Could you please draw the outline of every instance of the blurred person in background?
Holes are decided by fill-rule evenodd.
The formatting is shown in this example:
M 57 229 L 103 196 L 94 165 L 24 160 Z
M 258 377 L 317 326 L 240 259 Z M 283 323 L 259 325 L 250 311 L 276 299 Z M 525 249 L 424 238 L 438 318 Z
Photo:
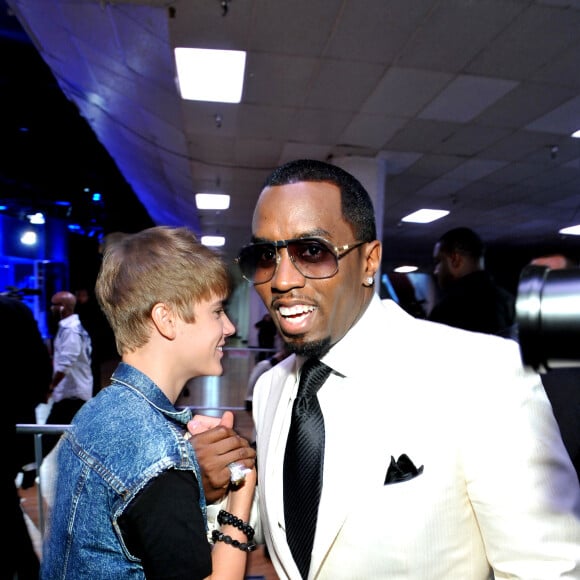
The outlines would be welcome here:
M 245 399 L 245 408 L 248 412 L 252 410 L 252 405 L 253 393 L 256 382 L 263 373 L 269 370 L 284 359 L 291 354 L 291 351 L 283 344 L 280 350 L 268 357 L 256 363 L 250 373 L 248 380 L 247 389 Z
M 114 335 L 110 326 L 96 299 L 88 288 L 84 287 L 75 291 L 76 303 L 75 311 L 79 316 L 81 323 L 90 336 L 92 349 L 91 356 L 91 368 L 93 376 L 93 396 L 97 394 L 102 387 L 109 383 L 110 377 L 120 359 L 116 349 Z
M 265 313 L 261 319 L 254 325 L 258 332 L 258 345 L 260 349 L 266 349 L 270 350 L 275 348 L 275 341 L 277 333 L 276 327 L 269 313 Z M 256 356 L 256 363 L 271 356 L 273 354 L 264 350 L 260 350 Z
M 484 255 L 485 251 L 484 245 L 478 234 L 468 227 L 460 227 L 447 231 L 434 246 L 433 255 L 435 263 L 434 273 L 441 295 L 428 316 L 429 320 L 472 331 L 493 334 L 508 338 L 515 338 L 515 297 L 496 283 L 485 269 Z
M 2 517 L 4 522 L 3 555 L 0 561 L 0 578 L 23 580 L 38 580 L 39 561 L 32 544 L 20 503 L 20 499 L 15 480 L 23 465 L 34 461 L 34 444 L 32 435 L 16 433 L 16 424 L 36 424 L 35 408 L 45 400 L 46 386 L 50 381 L 52 370 L 49 354 L 31 310 L 28 306 L 16 298 L 0 295 L 0 319 L 3 331 L 0 335 L 0 365 L 2 369 L 2 387 L 3 397 L 0 422 L 4 454 L 4 465 L 1 478 L 2 484 L 0 492 Z M 32 474 L 34 479 L 35 471 L 27 471 L 26 474 Z
M 48 388 L 48 399 L 51 399 L 51 408 L 45 424 L 68 425 L 82 405 L 92 397 L 93 389 L 93 378 L 91 366 L 92 345 L 90 336 L 80 321 L 79 315 L 75 313 L 76 297 L 70 291 L 59 291 L 52 296 L 50 309 L 52 318 L 58 322 L 58 328 L 53 341 L 53 351 L 52 355 L 53 375 Z M 44 435 L 42 440 L 43 458 L 47 455 L 57 443 L 60 435 Z

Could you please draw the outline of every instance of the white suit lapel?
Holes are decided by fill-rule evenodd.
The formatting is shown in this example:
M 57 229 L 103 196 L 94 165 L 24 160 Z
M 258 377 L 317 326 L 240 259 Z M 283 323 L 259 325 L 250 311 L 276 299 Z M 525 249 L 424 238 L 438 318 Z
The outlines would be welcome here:
M 405 445 L 412 446 L 412 442 L 408 441 L 402 418 L 398 415 L 395 405 L 400 405 L 404 384 L 397 384 L 407 366 L 405 361 L 398 356 L 389 357 L 389 353 L 395 354 L 397 349 L 386 344 L 368 344 L 366 337 L 377 333 L 369 333 L 369 325 L 388 328 L 396 337 L 398 316 L 390 316 L 387 309 L 377 299 L 369 306 L 370 311 L 352 330 L 347 340 L 340 341 L 323 361 L 344 376 L 344 382 L 339 389 L 327 394 L 324 405 L 325 425 L 332 421 L 341 421 L 343 427 L 335 423 L 332 445 L 325 448 L 325 476 L 311 566 L 311 576 L 315 575 L 340 531 L 351 510 L 361 510 L 360 492 L 367 485 L 382 487 L 392 454 L 397 459 L 399 454 L 405 452 Z M 379 376 L 366 371 L 365 360 L 376 360 L 378 356 L 385 361 L 384 372 Z M 361 441 L 356 435 L 364 425 L 365 441 Z M 365 408 L 364 401 L 373 401 L 373 405 Z

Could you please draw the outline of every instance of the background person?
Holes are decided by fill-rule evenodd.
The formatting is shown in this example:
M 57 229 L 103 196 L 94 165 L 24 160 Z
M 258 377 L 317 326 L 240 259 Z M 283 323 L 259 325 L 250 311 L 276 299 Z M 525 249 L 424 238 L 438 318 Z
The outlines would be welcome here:
M 277 332 L 276 327 L 269 313 L 265 313 L 263 317 L 254 325 L 258 330 L 258 345 L 260 349 L 274 349 Z M 273 354 L 264 350 L 260 350 L 256 356 L 256 363 L 267 358 Z
M 252 244 L 242 249 L 237 260 L 244 277 L 252 282 L 293 354 L 260 377 L 254 391 L 253 412 L 257 435 L 260 514 L 269 553 L 280 579 L 404 578 L 408 580 L 487 580 L 493 572 L 497 578 L 576 578 L 580 576 L 580 487 L 538 375 L 523 368 L 517 342 L 479 333 L 472 333 L 412 317 L 390 300 L 380 301 L 373 284 L 381 259 L 371 200 L 359 182 L 343 169 L 318 161 L 298 160 L 280 167 L 268 177 L 258 199 L 252 220 Z M 320 507 L 298 514 L 299 528 L 315 523 L 312 549 L 301 552 L 295 527 L 290 526 L 294 515 L 286 509 L 295 489 L 301 486 L 307 463 L 288 471 L 289 435 L 298 423 L 294 410 L 304 412 L 316 408 L 316 398 L 323 414 L 323 427 L 310 431 L 309 441 L 324 432 Z M 311 367 L 311 359 L 320 359 L 331 372 L 315 396 L 297 393 L 304 363 Z
M 39 561 L 30 538 L 20 503 L 20 499 L 15 480 L 23 465 L 34 461 L 34 444 L 32 435 L 16 433 L 16 424 L 36 424 L 35 407 L 44 400 L 47 385 L 52 372 L 49 354 L 32 313 L 28 306 L 16 298 L 0 295 L 0 320 L 4 329 L 0 336 L 0 365 L 2 369 L 3 400 L 1 405 L 0 426 L 4 453 L 1 479 L 0 500 L 1 511 L 4 523 L 3 556 L 0 560 L 0 577 L 12 580 L 38 580 Z
M 93 397 L 105 385 L 109 383 L 110 377 L 120 360 L 116 349 L 114 335 L 106 318 L 91 292 L 86 288 L 81 288 L 75 291 L 76 302 L 75 311 L 79 316 L 81 323 L 90 336 L 92 349 L 91 356 L 91 369 L 93 377 Z
M 468 330 L 515 338 L 515 297 L 505 289 L 495 283 L 490 275 L 484 268 L 484 245 L 478 234 L 466 227 L 460 227 L 447 231 L 435 244 L 433 254 L 435 262 L 434 274 L 441 293 L 440 297 L 428 316 L 429 320 Z
M 196 376 L 222 374 L 223 345 L 235 330 L 223 309 L 230 290 L 227 268 L 217 254 L 199 243 L 187 228 L 156 227 L 128 236 L 106 250 L 96 284 L 97 297 L 113 329 L 122 360 L 113 375 L 112 382 L 78 412 L 69 431 L 64 434 L 58 446 L 57 487 L 44 546 L 42 579 L 69 578 L 166 578 L 192 580 L 205 578 L 242 579 L 254 532 L 248 522 L 256 478 L 255 469 L 250 469 L 243 483 L 229 489 L 221 524 L 211 550 L 206 533 L 206 502 L 198 458 L 188 443 L 187 423 L 193 420 L 190 409 L 178 410 L 174 405 L 186 382 Z M 219 458 L 225 471 L 229 462 L 244 460 L 253 468 L 256 453 L 225 425 L 205 432 L 204 437 L 219 438 Z
M 253 393 L 256 382 L 261 375 L 283 360 L 292 353 L 283 345 L 281 349 L 267 358 L 256 363 L 249 375 L 245 400 L 245 407 L 247 411 L 251 411 L 252 407 Z
M 92 397 L 93 387 L 93 379 L 91 365 L 92 342 L 89 335 L 75 312 L 76 298 L 70 291 L 60 291 L 51 296 L 51 314 L 54 320 L 58 321 L 58 328 L 53 341 L 53 351 L 52 355 L 53 369 L 53 375 L 48 390 L 48 397 L 52 399 L 52 405 L 45 424 L 70 424 L 76 413 L 86 401 Z M 47 455 L 57 443 L 60 435 L 44 435 L 42 439 L 43 458 Z

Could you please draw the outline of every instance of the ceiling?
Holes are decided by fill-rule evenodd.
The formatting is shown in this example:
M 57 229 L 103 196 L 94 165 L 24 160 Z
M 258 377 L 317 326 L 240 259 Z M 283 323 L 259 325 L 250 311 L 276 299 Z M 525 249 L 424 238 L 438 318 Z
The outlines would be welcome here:
M 5 0 L 53 74 L 52 86 L 66 94 L 68 106 L 78 111 L 113 161 L 121 177 L 155 224 L 190 225 L 200 234 L 225 234 L 227 241 L 224 251 L 230 259 L 249 238 L 252 210 L 264 177 L 277 165 L 300 156 L 328 160 L 362 156 L 387 165 L 383 223 L 384 270 L 411 260 L 429 270 L 433 243 L 446 230 L 459 225 L 472 226 L 495 251 L 555 247 L 578 254 L 580 239 L 558 236 L 557 229 L 580 222 L 580 141 L 569 136 L 580 127 L 580 0 L 229 0 Z M 172 49 L 177 46 L 235 49 L 248 51 L 243 97 L 240 104 L 204 103 L 180 100 L 176 86 Z M 197 212 L 193 195 L 200 190 L 231 194 L 231 209 L 220 212 Z M 428 225 L 401 223 L 402 216 L 422 207 L 452 210 L 448 217 Z M 67 163 L 73 173 L 92 155 L 70 142 Z M 37 114 L 53 118 L 52 101 L 41 93 L 26 105 Z M 116 206 L 114 213 L 129 225 L 137 203 Z M 106 204 L 113 204 L 122 186 L 107 194 Z M 31 173 L 39 160 L 25 159 Z M 54 147 L 63 138 L 53 132 Z

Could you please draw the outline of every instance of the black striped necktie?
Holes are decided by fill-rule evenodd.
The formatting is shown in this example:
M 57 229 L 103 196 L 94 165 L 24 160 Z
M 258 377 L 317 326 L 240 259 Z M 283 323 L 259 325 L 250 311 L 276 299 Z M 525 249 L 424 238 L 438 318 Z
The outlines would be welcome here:
M 303 578 L 307 577 L 310 565 L 313 542 L 315 533 L 322 482 L 324 458 L 324 420 L 317 396 L 317 392 L 331 372 L 331 368 L 314 358 L 307 360 L 302 367 L 298 393 L 293 406 L 291 422 L 284 459 L 284 510 L 287 540 L 293 556 Z

